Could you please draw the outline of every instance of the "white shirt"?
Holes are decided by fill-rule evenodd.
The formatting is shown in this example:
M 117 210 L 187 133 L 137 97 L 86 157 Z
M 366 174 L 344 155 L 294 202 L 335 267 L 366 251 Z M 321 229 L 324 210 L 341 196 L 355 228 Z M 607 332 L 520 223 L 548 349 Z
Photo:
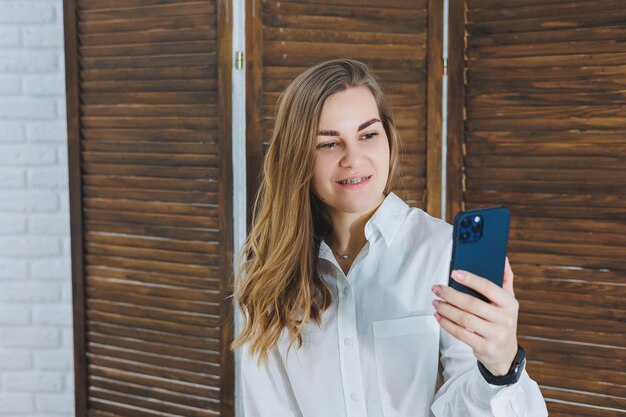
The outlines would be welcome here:
M 320 272 L 333 289 L 335 302 L 323 315 L 321 328 L 309 323 L 300 349 L 294 343 L 287 357 L 288 333 L 284 328 L 277 346 L 269 352 L 269 362 L 258 366 L 256 357 L 249 357 L 247 344 L 242 347 L 241 364 L 243 402 L 245 417 L 429 417 L 471 417 L 475 416 L 518 417 L 548 416 L 545 403 L 537 384 L 524 372 L 517 384 L 505 387 L 492 386 L 484 380 L 477 367 L 477 361 L 470 347 L 441 330 L 434 317 L 432 284 L 447 284 L 452 246 L 452 226 L 427 214 L 423 210 L 410 207 L 394 193 L 390 193 L 365 225 L 366 243 L 345 276 L 328 245 L 322 241 L 319 253 Z M 438 360 L 443 366 L 444 384 L 438 390 Z

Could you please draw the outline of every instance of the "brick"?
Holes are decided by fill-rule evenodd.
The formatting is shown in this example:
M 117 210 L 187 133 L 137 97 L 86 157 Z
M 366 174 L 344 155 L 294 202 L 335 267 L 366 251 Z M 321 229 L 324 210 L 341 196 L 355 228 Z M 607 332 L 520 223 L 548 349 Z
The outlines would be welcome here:
M 0 253 L 7 257 L 18 258 L 34 258 L 61 255 L 61 248 L 59 239 L 55 237 L 18 236 L 0 236 Z
M 38 235 L 47 235 L 68 236 L 70 232 L 69 223 L 69 212 L 62 212 L 64 213 L 46 214 L 33 214 L 28 217 L 28 229 L 31 234 Z
M 59 196 L 60 210 L 65 212 L 69 212 L 69 203 L 70 205 L 69 198 L 69 190 L 62 190 L 59 192 Z
M 57 156 L 58 164 L 62 166 L 69 166 L 68 163 L 68 152 L 67 143 L 59 147 L 58 150 Z
M 71 276 L 71 262 L 69 257 L 64 257 L 61 258 L 34 260 L 30 262 L 30 274 L 33 279 L 44 280 L 53 280 L 58 279 L 65 280 L 69 280 Z
M 6 23 L 10 24 L 21 23 L 45 23 L 54 21 L 55 17 L 54 9 L 53 5 L 48 2 L 30 2 L 14 0 L 15 1 L 2 1 L 2 12 L 0 15 L 0 23 Z
M 69 232 L 67 233 L 68 237 L 66 238 L 62 238 L 62 251 L 63 255 L 65 255 L 69 258 L 71 254 L 71 240 L 69 236 Z
M 29 328 L 27 329 L 0 329 L 0 342 L 4 347 L 27 348 L 56 348 L 60 346 L 61 338 L 61 334 L 58 329 L 44 328 Z
M 72 305 L 48 305 L 46 306 L 33 306 L 33 323 L 37 325 L 50 325 L 72 327 Z
M 55 21 L 59 23 L 56 24 L 62 24 L 64 13 L 63 1 L 61 0 L 52 0 L 54 5 L 54 9 Z
M 44 99 L 40 98 L 36 99 L 21 98 L 19 99 L 4 99 L 0 100 L 0 118 L 17 119 L 49 119 L 56 118 L 56 101 L 49 99 Z
M 26 186 L 26 175 L 24 169 L 12 168 L 0 168 L 0 190 L 13 189 L 24 189 Z M 0 234 L 6 233 L 6 232 L 3 226 L 8 223 L 6 219 L 0 218 Z
M 36 407 L 37 411 L 49 413 L 68 413 L 72 414 L 74 411 L 74 400 L 73 393 L 66 393 L 64 394 L 40 394 L 36 395 Z
M 57 192 L 47 191 L 39 190 L 41 191 L 4 191 L 0 200 L 0 211 L 27 212 L 48 212 L 58 210 L 59 204 Z
M 0 235 L 12 235 L 21 234 L 25 233 L 26 229 L 27 220 L 26 216 L 18 214 L 11 214 L 3 213 L 0 217 Z M 0 177 L 4 175 L 0 169 Z
M 0 281 L 17 280 L 24 280 L 28 278 L 29 273 L 28 269 L 29 263 L 25 261 L 11 259 L 9 260 L 0 260 Z
M 0 47 L 14 47 L 19 46 L 21 41 L 20 32 L 19 28 L 15 27 L 0 27 Z
M 26 136 L 30 142 L 60 142 L 67 143 L 67 125 L 65 119 L 50 121 L 29 121 L 26 125 Z
M 48 51 L 14 51 L 4 50 L 0 62 L 0 73 L 33 73 L 52 72 L 59 69 L 59 58 L 60 54 Z
M 56 105 L 57 111 L 57 115 L 59 119 L 66 120 L 67 118 L 67 111 L 65 95 L 62 96 L 62 97 L 57 100 L 57 107 Z
M 69 283 L 65 284 L 63 284 L 61 288 L 61 292 L 62 296 L 61 297 L 62 301 L 66 301 L 71 303 L 72 299 L 72 285 Z
M 2 386 L 4 391 L 11 392 L 59 392 L 63 390 L 64 384 L 62 374 L 49 372 L 5 372 L 0 377 L 0 383 Z
M 35 363 L 35 367 L 40 370 L 46 370 L 69 371 L 73 368 L 73 353 L 72 349 L 58 349 L 56 350 L 47 350 L 34 352 Z
M 53 74 L 55 75 L 40 76 L 42 75 L 26 76 L 23 77 L 24 93 L 29 96 L 60 96 L 65 94 L 65 79 L 63 74 Z
M 68 189 L 68 171 L 67 167 L 62 167 L 60 168 L 32 168 L 27 171 L 28 184 L 28 188 L 34 189 L 38 188 L 43 189 Z
M 0 159 L 0 166 L 6 166 L 43 165 L 48 165 L 55 164 L 57 160 L 55 146 L 46 146 L 26 144 L 6 144 L 1 146 Z
M 0 282 L 0 302 L 11 303 L 40 302 L 52 302 L 60 300 L 60 286 L 55 283 L 27 282 L 14 283 L 8 282 Z
M 34 26 L 26 27 L 22 30 L 23 44 L 28 47 L 36 47 L 49 48 L 51 49 L 55 47 L 60 49 L 64 47 L 63 30 L 62 25 L 56 25 L 52 26 Z
M 70 363 L 71 368 L 71 372 L 66 375 L 65 385 L 66 387 L 67 392 L 69 392 L 73 393 L 74 391 L 74 363 L 73 359 Z
M 29 351 L 14 349 L 10 350 L 0 350 L 0 371 L 9 370 L 27 370 L 32 369 L 33 364 L 32 357 L 32 353 Z
M 15 96 L 20 95 L 22 89 L 21 86 L 22 81 L 20 77 L 16 76 L 0 76 L 0 97 Z
M 0 143 L 23 142 L 25 137 L 23 126 L 23 122 L 13 121 L 4 121 L 0 120 Z
M 25 326 L 30 324 L 30 309 L 28 306 L 18 305 L 0 305 L 0 325 L 15 326 Z
M 8 415 L 27 414 L 35 411 L 34 402 L 34 398 L 32 394 L 14 393 L 0 393 L 0 415 Z
M 72 329 L 63 329 L 62 332 L 62 346 L 66 348 L 68 348 L 73 347 L 74 341 L 73 335 L 74 336 Z

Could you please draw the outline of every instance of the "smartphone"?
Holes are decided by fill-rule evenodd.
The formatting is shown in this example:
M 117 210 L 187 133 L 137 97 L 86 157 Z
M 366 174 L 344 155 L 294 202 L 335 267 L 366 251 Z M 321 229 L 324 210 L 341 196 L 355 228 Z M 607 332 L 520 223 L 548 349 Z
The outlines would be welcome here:
M 507 251 L 510 221 L 510 210 L 504 206 L 496 206 L 460 212 L 455 216 L 453 227 L 453 246 L 450 267 L 450 273 L 456 269 L 465 270 L 489 280 L 501 287 L 503 279 L 505 262 Z M 457 290 L 488 302 L 487 298 L 475 291 L 455 281 L 450 276 L 448 285 Z

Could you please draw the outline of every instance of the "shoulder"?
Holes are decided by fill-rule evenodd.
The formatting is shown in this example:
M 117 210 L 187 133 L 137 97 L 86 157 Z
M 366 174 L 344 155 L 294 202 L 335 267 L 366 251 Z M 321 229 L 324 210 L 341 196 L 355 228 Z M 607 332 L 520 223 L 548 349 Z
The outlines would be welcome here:
M 427 243 L 431 245 L 442 246 L 448 246 L 452 240 L 453 226 L 441 219 L 430 215 L 420 208 L 413 207 L 409 207 L 407 215 L 403 225 L 400 229 L 400 233 L 405 238 L 414 242 Z

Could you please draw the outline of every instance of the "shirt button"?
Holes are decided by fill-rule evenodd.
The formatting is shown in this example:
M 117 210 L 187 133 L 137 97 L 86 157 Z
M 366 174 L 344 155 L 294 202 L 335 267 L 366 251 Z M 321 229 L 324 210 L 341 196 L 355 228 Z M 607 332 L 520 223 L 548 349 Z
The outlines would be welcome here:
M 350 338 L 345 338 L 344 340 L 344 344 L 348 346 L 352 346 L 353 344 L 353 340 Z
M 347 286 L 345 289 L 344 287 L 343 294 L 346 296 L 350 295 L 349 294 L 349 289 Z
M 358 399 L 358 397 L 356 393 L 353 393 L 350 395 L 350 399 L 353 401 L 357 401 Z

